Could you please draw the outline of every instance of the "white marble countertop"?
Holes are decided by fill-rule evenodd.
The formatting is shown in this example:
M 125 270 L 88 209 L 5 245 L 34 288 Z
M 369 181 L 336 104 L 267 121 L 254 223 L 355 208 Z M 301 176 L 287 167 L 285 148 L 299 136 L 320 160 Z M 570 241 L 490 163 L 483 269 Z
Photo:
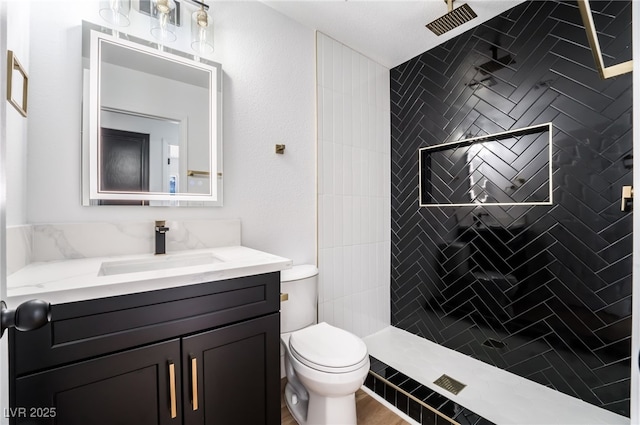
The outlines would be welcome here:
M 14 308 L 24 301 L 37 298 L 52 304 L 59 304 L 143 292 L 240 277 L 283 270 L 292 267 L 292 260 L 242 246 L 213 248 L 171 252 L 166 255 L 201 254 L 209 253 L 221 261 L 207 264 L 110 275 L 104 276 L 99 274 L 103 262 L 138 260 L 151 260 L 159 257 L 149 254 L 90 258 L 32 263 L 11 275 L 7 278 L 7 303 L 10 308 Z

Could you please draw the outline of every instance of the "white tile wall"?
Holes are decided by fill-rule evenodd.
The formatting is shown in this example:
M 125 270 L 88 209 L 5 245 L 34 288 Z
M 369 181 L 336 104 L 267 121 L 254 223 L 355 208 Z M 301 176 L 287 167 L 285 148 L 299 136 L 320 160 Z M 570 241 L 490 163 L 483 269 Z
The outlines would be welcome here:
M 367 336 L 388 326 L 390 322 L 390 109 L 389 70 L 359 53 L 323 34 L 317 32 L 318 200 L 319 287 L 318 310 L 319 319 L 352 332 L 359 336 Z

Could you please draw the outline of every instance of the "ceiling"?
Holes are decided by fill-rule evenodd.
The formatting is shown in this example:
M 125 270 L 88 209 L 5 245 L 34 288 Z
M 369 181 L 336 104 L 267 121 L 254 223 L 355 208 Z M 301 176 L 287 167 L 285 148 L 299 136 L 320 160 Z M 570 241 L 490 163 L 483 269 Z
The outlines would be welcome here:
M 407 1 L 403 0 L 352 0 L 348 1 L 328 0 L 298 0 L 294 1 L 272 0 L 263 0 L 264 3 L 285 15 L 307 26 L 318 30 L 387 67 L 392 68 L 482 23 L 522 2 L 524 0 L 472 0 L 466 1 L 478 16 L 469 22 L 440 36 L 434 34 L 424 26 L 447 13 L 447 3 L 442 0 Z M 462 5 L 465 1 L 454 1 L 454 8 Z

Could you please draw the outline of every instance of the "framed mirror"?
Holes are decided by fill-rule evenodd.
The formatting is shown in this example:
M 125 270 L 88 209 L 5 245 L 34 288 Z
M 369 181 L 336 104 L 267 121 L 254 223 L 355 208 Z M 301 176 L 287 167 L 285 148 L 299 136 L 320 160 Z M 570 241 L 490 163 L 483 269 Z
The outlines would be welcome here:
M 83 205 L 216 206 L 222 206 L 222 74 L 220 64 L 199 58 L 121 33 L 112 34 L 110 30 L 83 22 Z

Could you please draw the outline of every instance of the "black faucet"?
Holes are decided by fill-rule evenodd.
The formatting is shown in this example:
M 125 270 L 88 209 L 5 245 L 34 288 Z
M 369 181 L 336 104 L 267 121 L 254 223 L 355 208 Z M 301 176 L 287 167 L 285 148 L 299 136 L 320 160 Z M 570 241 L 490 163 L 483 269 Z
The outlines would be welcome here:
M 166 222 L 164 220 L 160 221 L 155 221 L 155 254 L 157 255 L 166 253 L 166 232 L 170 230 L 169 227 L 165 226 Z

